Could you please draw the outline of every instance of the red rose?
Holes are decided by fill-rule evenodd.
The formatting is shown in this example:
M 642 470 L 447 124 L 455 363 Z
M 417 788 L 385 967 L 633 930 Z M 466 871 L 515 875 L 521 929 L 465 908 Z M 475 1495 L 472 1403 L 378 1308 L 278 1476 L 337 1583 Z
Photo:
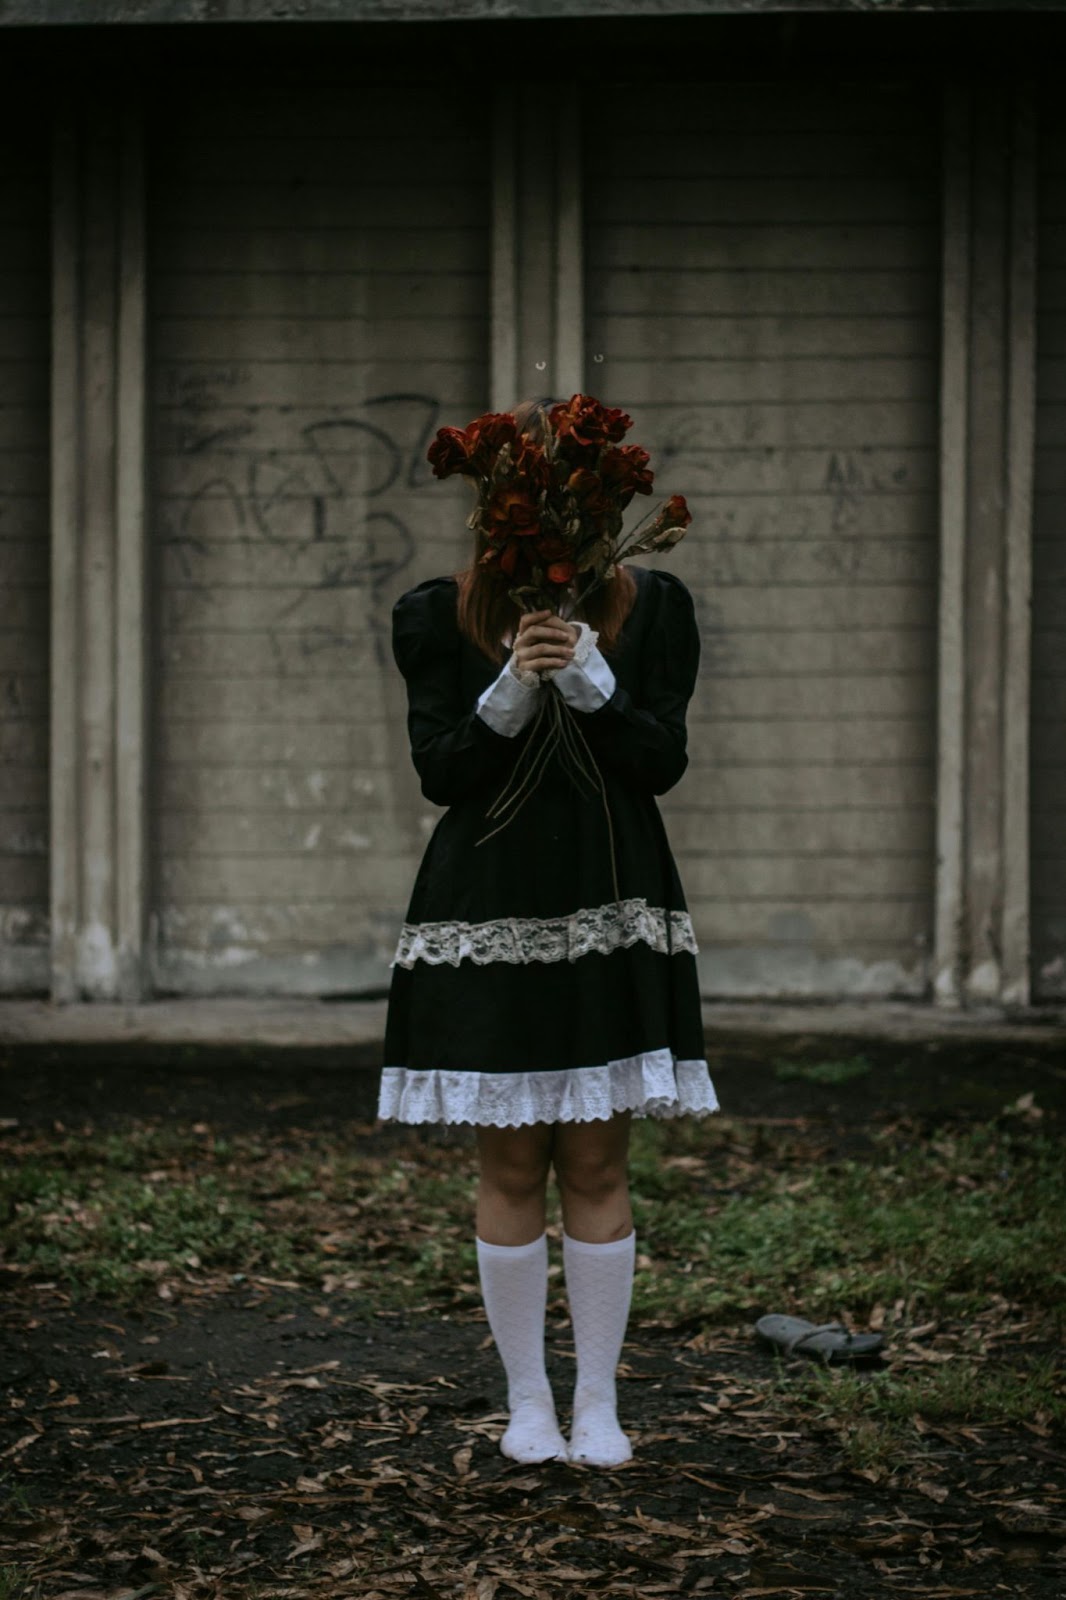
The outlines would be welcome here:
M 650 494 L 654 476 L 648 465 L 650 460 L 647 450 L 636 445 L 609 448 L 603 455 L 598 469 L 608 489 L 616 494 L 622 507 L 627 506 L 635 493 Z
M 490 538 L 505 539 L 514 535 L 531 536 L 539 533 L 539 509 L 527 491 L 520 487 L 510 486 L 499 489 L 486 508 L 490 524 Z
M 542 449 L 537 445 L 523 440 L 520 447 L 513 458 L 513 472 L 515 479 L 521 482 L 528 492 L 535 495 L 548 488 L 551 478 L 551 467 Z
M 427 452 L 427 458 L 432 466 L 434 475 L 441 480 L 457 473 L 469 474 L 475 471 L 471 465 L 468 440 L 465 431 L 449 426 L 439 429 Z
M 479 559 L 479 564 L 496 567 L 508 577 L 513 577 L 516 569 L 526 552 L 526 547 L 514 539 L 508 539 L 490 545 Z
M 486 413 L 469 424 L 465 432 L 471 461 L 476 471 L 482 475 L 488 475 L 503 445 L 509 444 L 514 448 L 518 442 L 518 435 L 514 417 L 511 413 Z
M 577 570 L 575 563 L 571 561 L 561 561 L 550 564 L 546 570 L 546 576 L 549 582 L 560 585 L 565 585 L 571 581 Z
M 664 552 L 674 547 L 682 538 L 692 519 L 683 495 L 674 495 L 662 504 L 643 533 L 639 534 L 634 542 L 627 547 L 627 554 Z
M 600 517 L 610 510 L 610 502 L 605 494 L 603 481 L 599 474 L 587 468 L 579 468 L 572 473 L 567 482 L 567 489 L 576 501 L 580 515 L 592 518 Z
M 592 396 L 575 394 L 568 403 L 554 406 L 549 413 L 549 422 L 560 440 L 572 439 L 578 446 L 599 448 L 607 443 L 618 443 L 632 424 L 632 419 L 620 409 L 605 407 Z
M 564 559 L 569 556 L 571 547 L 568 541 L 557 534 L 543 534 L 537 539 L 535 547 L 535 554 L 541 561 L 548 562 Z
M 692 519 L 684 496 L 677 494 L 670 496 L 663 509 L 667 520 L 671 526 L 686 528 L 690 525 Z

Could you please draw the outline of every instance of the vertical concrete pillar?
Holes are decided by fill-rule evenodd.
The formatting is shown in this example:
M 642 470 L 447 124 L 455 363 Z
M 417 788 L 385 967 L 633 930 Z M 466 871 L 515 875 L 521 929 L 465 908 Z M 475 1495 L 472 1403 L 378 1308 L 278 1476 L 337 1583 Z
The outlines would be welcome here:
M 1027 1003 L 1029 995 L 1028 764 L 1031 506 L 1034 444 L 1035 118 L 1032 94 L 1023 88 L 951 88 L 946 99 L 942 352 L 938 836 L 935 996 L 942 1005 L 976 1002 Z
M 493 235 L 492 258 L 492 408 L 505 410 L 522 398 L 551 393 L 566 397 L 584 387 L 584 269 L 579 97 L 576 84 L 525 84 L 497 92 L 494 112 Z
M 143 957 L 146 896 L 145 267 L 143 143 L 139 111 L 104 92 L 58 110 L 53 157 L 51 836 L 52 991 L 54 998 L 138 998 L 144 993 Z

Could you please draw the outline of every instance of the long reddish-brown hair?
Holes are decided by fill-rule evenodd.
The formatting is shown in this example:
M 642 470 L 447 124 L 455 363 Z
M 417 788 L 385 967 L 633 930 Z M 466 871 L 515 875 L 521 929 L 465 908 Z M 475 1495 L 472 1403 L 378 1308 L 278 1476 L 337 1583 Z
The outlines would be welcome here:
M 470 565 L 453 575 L 458 585 L 457 620 L 460 631 L 483 653 L 501 665 L 505 654 L 502 637 L 506 631 L 515 637 L 521 610 L 508 596 L 506 586 L 495 571 L 478 563 L 488 544 L 484 535 L 478 531 Z M 617 565 L 614 577 L 590 594 L 581 607 L 585 621 L 599 633 L 598 646 L 606 655 L 617 647 L 622 630 L 636 597 L 636 579 L 624 564 Z M 542 442 L 547 423 L 546 409 L 558 402 L 552 398 L 525 400 L 512 409 L 518 429 L 535 442 Z

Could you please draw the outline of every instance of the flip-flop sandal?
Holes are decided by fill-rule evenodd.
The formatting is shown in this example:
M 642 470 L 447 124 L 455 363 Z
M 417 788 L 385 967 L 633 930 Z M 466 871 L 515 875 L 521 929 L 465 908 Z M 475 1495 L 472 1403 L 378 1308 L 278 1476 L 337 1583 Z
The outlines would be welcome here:
M 760 1340 L 781 1350 L 786 1355 L 799 1354 L 818 1358 L 827 1364 L 861 1361 L 877 1354 L 883 1346 L 884 1336 L 880 1333 L 854 1334 L 847 1332 L 839 1322 L 814 1325 L 800 1318 L 781 1315 L 766 1315 L 755 1323 L 755 1333 Z

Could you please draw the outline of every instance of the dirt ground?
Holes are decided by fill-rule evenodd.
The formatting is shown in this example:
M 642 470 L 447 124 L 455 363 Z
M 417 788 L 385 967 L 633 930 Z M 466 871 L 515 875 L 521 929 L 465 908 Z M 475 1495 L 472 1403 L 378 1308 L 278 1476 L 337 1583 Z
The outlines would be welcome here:
M 927 1428 L 927 1478 L 889 1478 L 848 1468 L 833 1430 L 797 1422 L 766 1381 L 775 1361 L 755 1345 L 748 1328 L 631 1322 L 620 1377 L 620 1410 L 637 1456 L 612 1473 L 561 1464 L 522 1468 L 498 1454 L 505 1391 L 482 1313 L 459 1308 L 431 1317 L 376 1313 L 366 1301 L 260 1280 L 145 1302 L 132 1313 L 94 1302 L 71 1304 L 60 1288 L 16 1286 L 0 1308 L 0 1371 L 5 1391 L 0 1449 L 0 1599 L 272 1596 L 508 1600 L 510 1596 L 829 1596 L 857 1600 L 894 1596 L 1020 1596 L 1056 1600 L 1066 1591 L 1066 1443 L 1036 1424 L 1008 1429 Z M 204 1119 L 217 1131 L 348 1125 L 353 1141 L 409 1143 L 410 1133 L 372 1127 L 373 1076 L 291 1056 L 218 1061 L 195 1054 L 112 1062 L 88 1055 L 27 1050 L 9 1055 L 0 1075 L 6 1126 L 118 1129 L 132 1118 Z M 760 1047 L 719 1041 L 711 1067 L 729 1116 L 822 1123 L 833 1150 L 861 1152 L 876 1121 L 900 1113 L 982 1117 L 1031 1089 L 1059 1126 L 1066 1107 L 1066 1067 L 1060 1049 L 882 1046 L 856 1041 L 876 1070 L 839 1088 L 773 1075 Z M 564 1297 L 554 1288 L 549 1303 L 549 1370 L 557 1395 L 566 1396 L 574 1372 Z M 813 1041 L 775 1042 L 774 1055 L 810 1059 Z

